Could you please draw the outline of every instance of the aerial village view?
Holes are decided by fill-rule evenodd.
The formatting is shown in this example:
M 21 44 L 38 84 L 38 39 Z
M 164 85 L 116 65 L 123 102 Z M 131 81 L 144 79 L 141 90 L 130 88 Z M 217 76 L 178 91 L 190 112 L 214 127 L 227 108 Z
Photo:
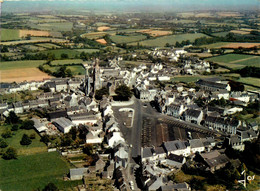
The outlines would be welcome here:
M 259 137 L 260 111 L 260 16 L 258 0 L 114 0 L 61 0 L 53 1 L 33 0 L 5 0 L 0 2 L 1 7 L 0 28 L 0 183 L 0 191 L 56 191 L 60 190 L 77 191 L 119 190 L 192 191 L 202 190 L 209 191 L 244 190 L 256 191 L 260 189 L 260 141 Z

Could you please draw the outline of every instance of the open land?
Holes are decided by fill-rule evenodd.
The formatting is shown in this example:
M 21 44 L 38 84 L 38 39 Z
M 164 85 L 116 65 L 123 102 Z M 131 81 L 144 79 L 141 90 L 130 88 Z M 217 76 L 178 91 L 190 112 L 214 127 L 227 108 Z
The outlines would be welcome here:
M 19 156 L 17 160 L 13 160 L 7 161 L 0 159 L 0 169 L 1 167 L 0 176 L 0 189 L 9 191 L 14 190 L 36 190 L 39 188 L 41 189 L 50 182 L 52 182 L 57 185 L 61 189 L 72 187 L 79 185 L 81 181 L 68 181 L 64 182 L 62 178 L 64 175 L 68 174 L 70 167 L 68 163 L 61 158 L 57 152 L 49 153 L 45 152 L 45 153 L 36 154 Z
M 189 41 L 194 42 L 195 39 L 202 37 L 207 37 L 209 36 L 200 33 L 197 33 L 193 34 L 189 34 L 171 35 L 162 37 L 158 37 L 158 38 L 141 41 L 138 43 L 143 46 L 154 47 L 164 47 L 168 42 L 171 45 L 175 45 L 176 42 L 181 42 L 187 40 L 191 40 Z M 131 43 L 128 45 L 137 45 L 137 43 Z
M 219 56 L 216 57 L 208 58 L 205 60 L 210 61 L 217 63 L 222 66 L 224 66 L 230 68 L 242 68 L 246 66 L 251 66 L 260 67 L 260 57 L 258 56 L 249 55 L 237 54 L 228 54 Z
M 126 43 L 136 42 L 139 41 L 143 40 L 147 38 L 145 35 L 134 35 L 128 36 L 114 35 L 116 36 L 112 36 L 110 37 L 113 42 L 117 44 Z
M 144 33 L 149 35 L 153 37 L 163 36 L 167 35 L 171 35 L 172 33 L 172 31 L 166 31 L 158 30 L 149 29 L 145 30 L 140 30 L 136 32 L 143 33 Z

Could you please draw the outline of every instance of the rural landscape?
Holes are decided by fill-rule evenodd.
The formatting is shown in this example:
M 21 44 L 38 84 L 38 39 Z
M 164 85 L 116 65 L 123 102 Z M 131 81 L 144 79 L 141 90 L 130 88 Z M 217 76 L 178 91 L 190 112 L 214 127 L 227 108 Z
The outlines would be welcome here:
M 73 2 L 57 1 L 5 1 L 1 3 L 0 36 L 0 191 L 37 190 L 49 191 L 60 190 L 210 190 L 258 190 L 260 183 L 260 140 L 259 135 L 260 113 L 260 26 L 259 1 L 255 0 L 245 6 L 232 0 L 228 5 L 230 9 L 224 8 L 224 1 L 193 4 L 186 0 L 179 5 L 176 1 L 168 2 L 164 0 L 157 4 L 142 0 L 136 4 L 130 1 L 85 1 Z

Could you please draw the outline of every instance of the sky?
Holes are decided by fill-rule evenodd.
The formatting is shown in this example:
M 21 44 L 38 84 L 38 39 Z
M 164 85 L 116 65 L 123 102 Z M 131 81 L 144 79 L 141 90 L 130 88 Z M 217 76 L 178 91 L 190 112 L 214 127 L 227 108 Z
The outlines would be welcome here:
M 220 9 L 224 10 L 257 9 L 259 10 L 260 6 L 260 0 L 43 0 L 4 0 L 2 7 L 2 12 L 32 12 L 43 11 L 68 10 L 76 9 L 85 10 L 95 10 L 118 11 L 150 11 L 154 12 L 173 11 L 181 11 L 204 10 L 213 10 Z

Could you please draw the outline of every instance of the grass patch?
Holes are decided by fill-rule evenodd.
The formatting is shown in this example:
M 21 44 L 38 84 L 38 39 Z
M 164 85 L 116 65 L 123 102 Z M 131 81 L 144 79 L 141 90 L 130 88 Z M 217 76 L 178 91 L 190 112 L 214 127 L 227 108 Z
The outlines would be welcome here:
M 54 31 L 58 32 L 65 31 L 71 31 L 73 27 L 73 23 L 71 22 L 58 22 L 60 23 L 56 22 L 48 22 L 50 23 L 46 23 L 36 24 L 37 25 L 33 24 L 31 27 L 36 29 L 43 30 Z
M 215 43 L 206 45 L 202 45 L 199 47 L 205 47 L 210 49 L 213 48 L 220 48 L 228 44 L 231 44 L 228 42 L 217 42 L 219 43 Z
M 1 29 L 1 38 L 0 40 L 3 41 L 16 40 L 20 39 L 19 34 L 19 30 L 13 29 Z
M 243 59 L 246 59 L 252 57 L 251 55 L 237 54 L 228 54 L 219 56 L 215 57 L 209 58 L 206 60 L 214 62 L 219 62 L 228 63 L 236 61 Z
M 224 37 L 228 34 L 230 33 L 228 32 L 220 32 L 216 33 L 212 33 L 211 35 L 218 37 Z
M 66 68 L 71 70 L 72 71 L 72 75 L 80 75 L 85 74 L 85 70 L 83 66 L 81 65 L 74 65 L 72 66 L 67 66 Z M 43 66 L 45 69 L 49 69 L 51 72 L 55 72 L 61 67 L 59 66 L 54 66 L 45 65 Z
M 154 47 L 164 47 L 168 42 L 171 45 L 175 45 L 176 41 L 181 42 L 185 40 L 191 40 L 189 41 L 194 42 L 195 39 L 203 37 L 208 37 L 207 35 L 200 33 L 196 33 L 192 34 L 188 34 L 172 35 L 160 37 L 153 39 L 152 39 L 141 41 L 138 43 L 143 46 Z M 128 45 L 137 45 L 137 43 L 131 43 Z
M 46 62 L 45 60 L 29 60 L 27 61 L 11 61 L 1 62 L 0 66 L 0 70 L 7 70 L 21 68 L 35 68 L 42 64 Z
M 61 189 L 72 187 L 78 184 L 82 183 L 82 181 L 66 181 L 66 182 L 62 180 L 63 175 L 68 174 L 70 166 L 56 151 L 51 153 L 44 153 L 32 155 L 23 156 L 19 156 L 17 160 L 11 160 L 7 161 L 2 159 L 0 161 L 0 189 L 8 191 L 9 190 L 35 190 L 39 188 L 41 189 L 50 182 L 52 182 L 58 186 L 60 190 Z
M 112 36 L 110 37 L 113 42 L 117 44 L 126 43 L 136 42 L 139 41 L 143 40 L 147 38 L 145 35 L 133 35 L 129 36 L 115 35 L 116 36 Z
M 64 60 L 55 60 L 50 63 L 53 65 L 59 65 L 74 64 L 72 63 L 76 64 L 79 64 L 83 62 L 83 60 L 79 59 L 68 59 Z
M 73 49 L 76 51 L 80 52 L 91 53 L 98 52 L 101 50 L 97 49 Z
M 40 44 L 36 44 L 36 45 L 44 48 L 50 49 L 54 48 L 52 49 L 60 48 L 60 46 L 50 43 L 44 43 Z
M 242 83 L 243 83 L 255 86 L 260 87 L 260 79 L 259 78 L 249 77 L 240 77 L 239 80 L 236 81 L 238 81 Z
M 18 131 L 14 131 L 12 136 L 11 138 L 7 138 L 6 140 L 9 146 L 13 147 L 18 150 L 18 155 L 25 155 L 39 153 L 48 151 L 47 150 L 47 148 L 45 144 L 41 142 L 40 141 L 40 137 L 33 129 L 29 130 L 27 130 L 19 129 Z M 30 145 L 26 146 L 24 146 L 20 144 L 20 140 L 22 139 L 23 134 L 31 135 L 33 132 L 36 136 L 36 138 L 34 139 L 32 139 L 32 143 Z M 12 126 L 7 125 L 5 126 L 0 126 L 0 134 L 9 129 L 10 131 L 11 127 Z
M 243 61 L 236 62 L 236 64 L 248 66 L 251 66 L 260 67 L 260 56 L 257 56 L 253 57 L 247 60 Z

